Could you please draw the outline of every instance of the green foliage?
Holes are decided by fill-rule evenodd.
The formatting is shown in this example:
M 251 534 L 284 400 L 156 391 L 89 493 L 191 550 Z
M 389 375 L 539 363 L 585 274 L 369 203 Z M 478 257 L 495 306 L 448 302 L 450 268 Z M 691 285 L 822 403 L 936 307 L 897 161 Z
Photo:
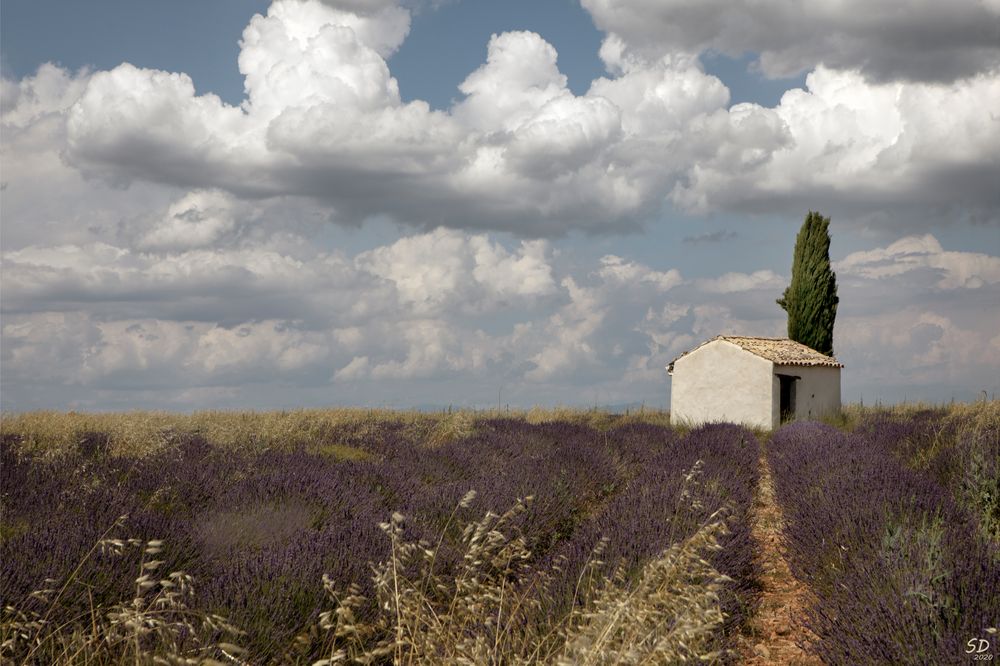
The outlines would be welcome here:
M 789 338 L 827 355 L 833 355 L 833 332 L 838 302 L 836 277 L 830 266 L 829 248 L 830 244 L 829 227 L 830 220 L 817 213 L 810 210 L 797 236 L 793 258 L 791 282 L 777 302 L 788 314 L 787 332 Z

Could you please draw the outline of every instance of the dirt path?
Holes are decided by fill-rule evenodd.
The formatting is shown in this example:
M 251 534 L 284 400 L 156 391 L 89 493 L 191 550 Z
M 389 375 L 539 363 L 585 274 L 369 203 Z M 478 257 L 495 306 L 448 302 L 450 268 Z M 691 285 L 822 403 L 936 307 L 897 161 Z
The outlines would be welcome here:
M 779 539 L 783 523 L 782 513 L 776 502 L 772 476 L 766 458 L 762 453 L 760 460 L 761 476 L 754 503 L 753 537 L 759 545 L 763 589 L 758 613 L 751 623 L 751 632 L 742 649 L 741 663 L 762 665 L 767 664 L 822 664 L 818 659 L 805 653 L 797 644 L 810 641 L 813 635 L 797 621 L 808 603 L 808 589 L 794 578 L 781 551 Z

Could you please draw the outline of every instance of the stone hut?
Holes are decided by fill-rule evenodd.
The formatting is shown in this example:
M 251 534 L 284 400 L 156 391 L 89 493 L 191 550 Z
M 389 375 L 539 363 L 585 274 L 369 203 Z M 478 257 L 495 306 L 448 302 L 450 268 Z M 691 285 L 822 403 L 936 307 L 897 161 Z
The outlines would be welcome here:
M 731 422 L 769 429 L 777 428 L 782 422 L 797 419 L 815 419 L 827 414 L 838 412 L 841 406 L 840 370 L 844 366 L 834 359 L 791 339 L 720 335 L 680 355 L 667 366 L 667 373 L 672 376 L 670 417 L 672 422 L 696 425 L 708 422 Z

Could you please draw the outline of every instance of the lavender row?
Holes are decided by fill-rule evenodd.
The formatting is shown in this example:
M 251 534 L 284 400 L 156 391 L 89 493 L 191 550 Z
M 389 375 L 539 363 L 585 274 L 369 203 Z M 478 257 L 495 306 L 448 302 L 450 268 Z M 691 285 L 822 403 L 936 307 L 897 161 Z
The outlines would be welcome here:
M 46 578 L 64 578 L 120 515 L 129 515 L 112 536 L 167 540 L 164 569 L 182 569 L 196 576 L 199 608 L 225 615 L 248 632 L 251 652 L 264 660 L 279 658 L 302 628 L 309 625 L 326 603 L 319 581 L 325 572 L 340 586 L 370 583 L 370 563 L 387 559 L 388 545 L 377 525 L 395 510 L 407 515 L 409 536 L 431 538 L 441 533 L 460 498 L 470 489 L 478 491 L 478 500 L 463 519 L 509 508 L 519 496 L 537 497 L 521 527 L 542 559 L 579 531 L 578 527 L 651 463 L 675 441 L 677 436 L 665 429 L 605 433 L 570 423 L 531 425 L 517 419 L 480 421 L 472 435 L 431 447 L 413 440 L 411 433 L 390 423 L 361 435 L 330 433 L 331 443 L 362 448 L 368 455 L 347 461 L 302 450 L 250 453 L 220 449 L 195 436 L 186 435 L 159 453 L 141 458 L 120 458 L 108 454 L 107 437 L 95 432 L 83 438 L 77 451 L 53 460 L 23 454 L 13 439 L 0 445 L 4 537 L 0 545 L 0 572 L 5 600 L 30 605 L 27 595 Z M 87 583 L 87 595 L 67 595 L 62 601 L 67 618 L 85 612 L 89 605 L 126 599 L 137 562 L 93 555 L 79 572 L 78 579 Z M 440 565 L 447 574 L 450 550 L 445 542 Z
M 854 432 L 870 446 L 890 451 L 908 467 L 923 472 L 948 491 L 959 505 L 969 511 L 984 535 L 1000 545 L 1000 412 L 996 408 L 984 407 L 981 412 L 951 413 L 946 408 L 926 409 L 904 416 L 878 411 L 862 421 Z
M 809 587 L 817 602 L 807 611 L 806 623 L 819 639 L 813 648 L 826 664 L 886 663 L 964 663 L 964 648 L 970 639 L 981 637 L 1000 620 L 1000 552 L 980 536 L 970 513 L 956 504 L 950 493 L 926 474 L 906 467 L 894 452 L 892 429 L 880 430 L 878 425 L 852 435 L 815 423 L 794 423 L 774 433 L 768 450 L 778 499 L 786 521 L 784 537 L 794 575 Z
M 610 566 L 622 564 L 631 572 L 672 544 L 690 536 L 715 512 L 723 508 L 727 511 L 729 532 L 721 541 L 722 548 L 710 558 L 715 568 L 732 579 L 720 600 L 727 617 L 720 643 L 724 643 L 745 625 L 759 591 L 760 578 L 751 535 L 750 513 L 758 475 L 759 444 L 751 431 L 735 425 L 714 424 L 701 427 L 680 438 L 665 428 L 636 424 L 609 433 L 619 441 L 645 441 L 644 451 L 653 452 L 640 462 L 640 470 L 623 491 L 592 516 L 582 527 L 553 554 L 567 557 L 565 589 L 557 598 L 572 598 L 578 573 L 586 562 L 594 545 L 602 536 L 609 540 L 602 559 Z

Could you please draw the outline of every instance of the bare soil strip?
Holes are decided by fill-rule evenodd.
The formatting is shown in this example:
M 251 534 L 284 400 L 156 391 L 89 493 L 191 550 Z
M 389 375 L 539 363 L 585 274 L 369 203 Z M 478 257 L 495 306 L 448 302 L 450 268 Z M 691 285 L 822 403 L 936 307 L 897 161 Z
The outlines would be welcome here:
M 758 612 L 751 624 L 751 632 L 742 647 L 741 664 L 822 664 L 819 659 L 806 653 L 798 644 L 807 644 L 816 638 L 800 622 L 804 610 L 809 604 L 809 590 L 793 576 L 781 549 L 780 538 L 784 523 L 782 513 L 776 502 L 772 476 L 766 457 L 762 452 L 760 460 L 760 481 L 754 503 L 753 537 L 757 541 L 763 588 Z

